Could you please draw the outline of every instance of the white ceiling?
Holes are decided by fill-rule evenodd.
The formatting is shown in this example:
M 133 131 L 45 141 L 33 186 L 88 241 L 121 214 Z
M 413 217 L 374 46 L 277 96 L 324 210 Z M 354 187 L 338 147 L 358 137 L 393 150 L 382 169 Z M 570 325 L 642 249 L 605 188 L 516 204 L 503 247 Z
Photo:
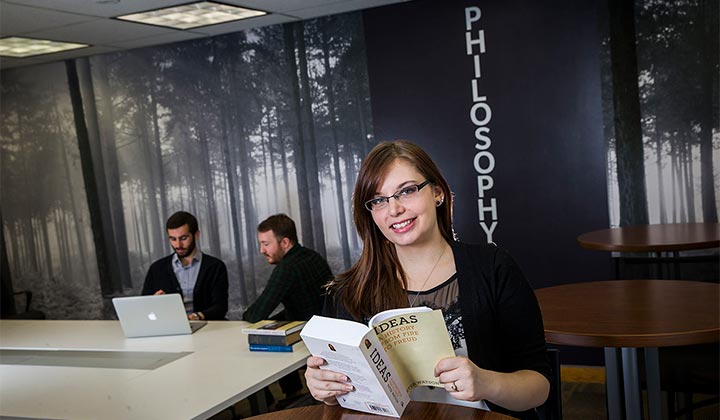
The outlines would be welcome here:
M 186 30 L 177 30 L 112 19 L 111 17 L 187 3 L 191 0 L 0 0 L 0 37 L 17 36 L 90 44 L 91 47 L 76 50 L 25 58 L 0 57 L 0 65 L 2 69 L 43 63 L 122 50 L 176 42 L 239 31 L 251 28 L 301 20 L 402 2 L 408 0 L 215 0 L 224 3 L 266 11 L 267 15 L 239 21 Z

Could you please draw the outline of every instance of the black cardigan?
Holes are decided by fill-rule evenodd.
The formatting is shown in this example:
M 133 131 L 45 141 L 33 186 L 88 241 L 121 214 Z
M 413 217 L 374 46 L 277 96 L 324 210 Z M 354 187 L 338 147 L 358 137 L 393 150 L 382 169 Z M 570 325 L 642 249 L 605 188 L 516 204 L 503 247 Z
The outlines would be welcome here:
M 228 276 L 225 264 L 219 259 L 203 253 L 197 280 L 193 292 L 193 312 L 202 312 L 206 320 L 223 320 L 228 310 Z M 142 295 L 151 295 L 161 289 L 166 293 L 178 293 L 182 295 L 182 290 L 172 267 L 173 254 L 153 262 L 149 269 L 143 286 Z
M 517 265 L 507 252 L 491 244 L 468 244 L 455 242 L 451 244 L 454 255 L 459 285 L 459 298 L 469 359 L 479 367 L 493 371 L 509 373 L 524 369 L 537 371 L 550 380 L 550 366 L 547 358 L 543 324 L 539 306 L 533 291 Z M 336 302 L 331 293 L 326 300 L 323 314 L 327 316 L 354 320 L 340 302 Z M 510 411 L 487 401 L 492 410 L 523 419 L 538 419 L 534 409 L 520 413 Z

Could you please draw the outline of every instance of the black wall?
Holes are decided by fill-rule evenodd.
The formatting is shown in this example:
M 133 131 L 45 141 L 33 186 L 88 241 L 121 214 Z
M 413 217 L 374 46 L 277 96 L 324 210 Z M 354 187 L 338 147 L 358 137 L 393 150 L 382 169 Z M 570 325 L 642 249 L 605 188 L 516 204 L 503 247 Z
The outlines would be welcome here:
M 600 41 L 595 2 L 554 1 L 541 3 L 519 0 L 507 2 L 453 2 L 419 1 L 364 12 L 375 137 L 379 140 L 409 139 L 423 146 L 440 166 L 455 192 L 455 228 L 461 241 L 482 242 L 489 239 L 479 221 L 477 173 L 472 162 L 476 154 L 475 126 L 469 115 L 474 102 L 471 81 L 478 80 L 477 91 L 491 108 L 492 116 L 485 126 L 492 145 L 486 150 L 494 156 L 493 187 L 484 192 L 484 206 L 495 197 L 498 222 L 491 239 L 512 253 L 535 288 L 566 283 L 610 279 L 610 255 L 582 249 L 575 239 L 580 233 L 608 227 L 607 168 L 602 122 L 599 61 Z M 479 38 L 478 31 L 484 29 L 485 53 L 466 55 L 465 7 L 479 7 L 482 15 L 471 27 L 472 38 Z M 481 76 L 476 79 L 472 55 L 480 55 Z M 489 158 L 482 158 L 481 167 L 488 170 Z M 476 119 L 486 118 L 482 110 Z M 487 225 L 492 215 L 485 213 Z

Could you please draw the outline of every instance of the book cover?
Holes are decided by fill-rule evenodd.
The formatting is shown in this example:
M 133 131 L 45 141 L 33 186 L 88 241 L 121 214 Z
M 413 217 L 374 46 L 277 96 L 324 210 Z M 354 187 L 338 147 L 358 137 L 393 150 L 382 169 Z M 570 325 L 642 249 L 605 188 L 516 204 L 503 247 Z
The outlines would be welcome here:
M 278 345 L 285 346 L 291 345 L 301 340 L 300 331 L 297 331 L 285 336 L 268 335 L 250 334 L 248 336 L 248 343 L 251 344 Z
M 311 354 L 324 358 L 327 363 L 322 368 L 342 373 L 349 377 L 355 390 L 337 398 L 341 406 L 370 413 L 399 417 L 409 402 L 409 393 L 417 386 L 442 386 L 434 375 L 434 367 L 442 358 L 455 356 L 441 311 L 423 307 L 405 308 L 381 312 L 371 319 L 368 326 L 352 321 L 315 316 L 310 320 L 301 332 L 301 336 Z
M 253 344 L 249 344 L 249 351 L 276 352 L 293 352 L 293 345 L 275 345 Z
M 242 333 L 246 334 L 265 335 L 285 336 L 301 330 L 307 322 L 305 321 L 287 321 L 267 320 L 263 320 L 250 325 L 242 329 Z

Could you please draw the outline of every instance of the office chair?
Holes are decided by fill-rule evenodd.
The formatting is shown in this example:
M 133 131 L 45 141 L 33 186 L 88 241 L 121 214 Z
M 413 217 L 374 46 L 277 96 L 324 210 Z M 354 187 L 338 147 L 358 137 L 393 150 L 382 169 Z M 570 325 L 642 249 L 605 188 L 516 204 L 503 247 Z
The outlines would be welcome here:
M 550 389 L 548 397 L 545 403 L 535 409 L 536 410 L 541 420 L 562 420 L 562 397 L 559 349 L 549 349 L 547 351 L 547 356 L 550 363 L 551 371 Z
M 21 291 L 13 292 L 13 297 L 18 296 L 24 296 L 25 300 L 24 311 L 20 312 L 17 310 L 5 317 L 8 319 L 44 319 L 46 318 L 45 314 L 41 311 L 31 309 L 32 296 L 32 292 L 28 290 Z
M 700 408 L 720 403 L 720 343 L 711 343 L 698 345 L 660 348 L 661 387 L 668 392 L 668 411 L 670 419 L 676 419 L 684 416 L 687 420 L 692 420 L 694 411 Z M 693 399 L 693 394 L 701 394 L 709 397 L 697 401 Z M 676 396 L 683 396 L 681 404 L 676 405 Z

